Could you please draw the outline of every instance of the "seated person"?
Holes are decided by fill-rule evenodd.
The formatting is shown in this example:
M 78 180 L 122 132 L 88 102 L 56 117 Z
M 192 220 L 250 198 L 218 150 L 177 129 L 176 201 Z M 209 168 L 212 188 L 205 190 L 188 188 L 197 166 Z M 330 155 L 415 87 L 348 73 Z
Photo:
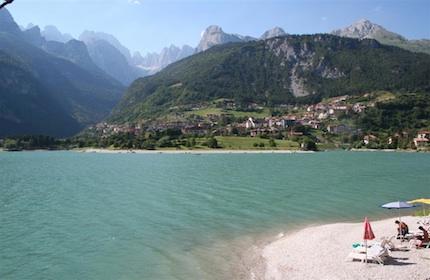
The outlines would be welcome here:
M 420 241 L 417 245 L 417 247 L 423 247 L 427 245 L 430 242 L 429 235 L 428 231 L 426 230 L 421 226 L 418 228 L 423 232 L 423 236 L 419 236 L 416 238 Z
M 395 222 L 398 226 L 398 237 L 403 237 L 407 234 L 409 233 L 408 225 L 406 223 L 398 221 L 397 219 Z

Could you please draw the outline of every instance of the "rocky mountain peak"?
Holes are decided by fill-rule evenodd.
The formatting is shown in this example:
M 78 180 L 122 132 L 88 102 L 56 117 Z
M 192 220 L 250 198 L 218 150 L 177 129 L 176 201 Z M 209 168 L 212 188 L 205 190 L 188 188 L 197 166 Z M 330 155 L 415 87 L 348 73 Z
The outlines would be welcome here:
M 275 27 L 263 33 L 263 35 L 259 38 L 263 40 L 287 35 L 287 34 L 282 28 L 278 27 Z
M 360 19 L 349 26 L 343 29 L 336 30 L 332 32 L 332 34 L 345 37 L 358 38 L 358 39 L 373 38 L 377 35 L 378 32 L 388 32 L 382 26 L 375 24 L 370 21 L 366 19 Z
M 207 27 L 205 31 L 203 32 L 201 40 L 197 48 L 197 52 L 205 51 L 206 50 L 216 45 L 218 45 L 233 42 L 240 42 L 245 41 L 243 37 L 238 35 L 225 33 L 222 29 L 222 28 L 216 25 L 212 25 L 208 27 Z
M 51 25 L 47 25 L 49 26 L 45 26 L 43 31 L 41 33 L 44 38 L 48 41 L 55 41 L 65 43 L 73 39 L 73 37 L 69 34 L 64 34 L 59 31 L 56 26 Z
M 214 25 L 210 25 L 212 26 L 207 27 L 205 31 L 206 35 L 211 35 L 212 33 L 212 35 L 216 33 L 224 33 L 224 32 L 220 26 Z
M 20 34 L 21 32 L 21 30 L 14 20 L 12 16 L 9 11 L 5 8 L 4 8 L 0 10 L 0 32 L 3 32 L 15 34 Z
M 108 33 L 91 31 L 86 30 L 80 35 L 79 39 L 84 42 L 88 45 L 92 42 L 99 41 L 104 41 L 108 43 L 117 49 L 126 59 L 129 64 L 132 64 L 132 61 L 130 52 L 128 48 L 123 45 L 122 44 L 116 37 Z

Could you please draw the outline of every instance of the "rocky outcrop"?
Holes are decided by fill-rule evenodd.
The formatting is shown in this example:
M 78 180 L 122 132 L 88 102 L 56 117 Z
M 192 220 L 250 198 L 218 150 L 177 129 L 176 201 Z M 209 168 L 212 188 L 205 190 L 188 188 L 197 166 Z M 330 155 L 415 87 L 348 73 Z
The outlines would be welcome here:
M 277 37 L 284 36 L 288 34 L 281 28 L 279 27 L 275 27 L 263 33 L 263 35 L 259 38 L 262 40 L 264 40 Z
M 144 69 L 150 73 L 148 74 L 153 74 L 161 70 L 172 63 L 185 58 L 195 53 L 195 49 L 187 45 L 180 47 L 175 46 L 174 44 L 169 47 L 164 48 L 160 53 L 149 53 L 143 57 L 139 52 L 135 53 L 132 58 L 133 64 Z
M 47 41 L 54 41 L 58 42 L 65 43 L 73 39 L 73 38 L 70 34 L 64 33 L 64 34 L 59 31 L 55 26 L 49 25 L 45 27 L 41 34 Z
M 201 52 L 206 50 L 214 46 L 227 43 L 236 42 L 243 42 L 255 40 L 254 38 L 248 36 L 244 36 L 233 34 L 229 34 L 224 32 L 221 27 L 214 25 L 210 25 L 204 32 L 197 48 L 197 52 Z
M 339 36 L 352 38 L 363 39 L 374 39 L 383 44 L 395 46 L 415 52 L 421 52 L 425 53 L 430 54 L 430 40 L 426 39 L 418 40 L 409 40 L 404 37 L 400 35 L 387 30 L 383 27 L 377 24 L 371 22 L 365 19 L 362 19 L 345 28 L 336 30 L 331 33 L 331 34 Z
M 120 41 L 115 37 L 113 35 L 102 32 L 89 31 L 85 31 L 80 35 L 79 39 L 87 44 L 89 42 L 102 40 L 107 42 L 111 45 L 115 47 L 125 58 L 130 65 L 132 62 L 131 55 L 129 49 L 122 45 Z

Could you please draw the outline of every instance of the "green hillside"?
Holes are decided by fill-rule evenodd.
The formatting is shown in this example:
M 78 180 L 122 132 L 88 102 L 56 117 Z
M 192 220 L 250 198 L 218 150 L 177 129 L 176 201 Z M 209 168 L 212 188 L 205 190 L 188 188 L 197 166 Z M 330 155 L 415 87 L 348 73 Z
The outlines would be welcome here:
M 302 102 L 316 102 L 325 97 L 356 94 L 376 90 L 387 90 L 397 92 L 425 92 L 430 90 L 430 55 L 414 53 L 395 47 L 383 45 L 374 40 L 360 40 L 319 34 L 317 35 L 289 36 L 262 41 L 221 45 L 173 64 L 156 75 L 139 79 L 132 84 L 119 104 L 114 110 L 110 120 L 114 122 L 124 122 L 160 116 L 172 110 L 192 104 L 204 104 L 220 98 L 234 99 L 236 103 L 245 105 L 253 102 L 266 106 Z

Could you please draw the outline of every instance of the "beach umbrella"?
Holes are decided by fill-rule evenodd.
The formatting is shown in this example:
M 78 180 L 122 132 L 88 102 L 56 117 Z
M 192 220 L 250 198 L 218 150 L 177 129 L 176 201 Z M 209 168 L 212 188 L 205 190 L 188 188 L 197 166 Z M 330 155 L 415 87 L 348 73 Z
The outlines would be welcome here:
M 400 210 L 402 209 L 406 209 L 416 207 L 416 206 L 407 202 L 403 201 L 397 201 L 393 202 L 387 203 L 381 206 L 382 208 L 391 209 L 398 209 L 399 213 L 399 221 L 401 221 L 401 217 Z
M 422 198 L 418 199 L 417 199 L 410 201 L 407 202 L 411 204 L 416 203 L 429 204 L 430 206 L 430 199 Z
M 413 201 L 408 201 L 408 203 L 409 203 L 416 204 L 414 203 L 426 204 L 430 205 L 430 199 L 428 198 L 418 198 L 420 199 L 411 200 Z M 424 214 L 425 216 L 425 211 Z
M 363 238 L 365 242 L 365 251 L 366 256 L 365 258 L 367 264 L 367 240 L 371 240 L 375 239 L 375 236 L 371 227 L 370 222 L 369 222 L 367 217 L 365 217 L 364 224 L 364 236 Z

